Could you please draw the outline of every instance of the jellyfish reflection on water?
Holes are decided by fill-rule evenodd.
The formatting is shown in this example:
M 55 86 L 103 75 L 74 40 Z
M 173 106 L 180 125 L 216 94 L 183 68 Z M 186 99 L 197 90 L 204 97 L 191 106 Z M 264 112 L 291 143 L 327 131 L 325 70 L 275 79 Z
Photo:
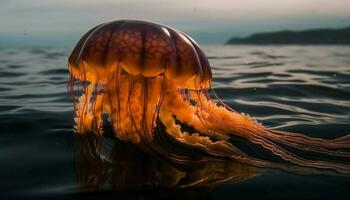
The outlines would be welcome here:
M 118 197 L 126 191 L 136 191 L 134 192 L 125 192 L 130 196 L 147 196 L 151 193 L 157 196 L 164 196 L 162 199 L 171 197 L 177 199 L 195 199 L 185 196 L 190 195 L 195 195 L 200 197 L 207 196 L 215 187 L 224 183 L 236 183 L 245 181 L 259 175 L 259 171 L 253 167 L 236 162 L 229 162 L 222 160 L 212 160 L 203 165 L 194 165 L 178 166 L 166 160 L 160 159 L 155 159 L 153 155 L 147 153 L 141 150 L 131 143 L 108 137 L 99 137 L 92 134 L 86 134 L 84 135 L 75 135 L 77 174 L 79 184 L 82 191 L 94 192 L 95 191 L 114 191 Z M 200 192 L 190 190 L 194 188 L 201 188 Z M 151 191 L 154 190 L 158 192 L 151 192 L 147 195 L 147 191 Z M 145 192 L 137 194 L 140 190 Z M 105 132 L 110 132 L 109 127 Z M 174 195 L 183 197 L 175 198 Z M 121 198 L 125 200 L 130 198 Z
M 131 142 L 138 146 L 145 151 L 162 157 L 179 164 L 189 164 L 195 162 L 203 162 L 213 159 L 229 159 L 261 167 L 273 167 L 287 169 L 294 166 L 299 166 L 334 170 L 341 173 L 350 173 L 349 157 L 350 139 L 349 135 L 333 139 L 314 138 L 301 134 L 268 129 L 247 115 L 240 113 L 225 105 L 217 96 L 211 88 L 212 75 L 209 63 L 204 53 L 194 41 L 184 33 L 165 26 L 149 22 L 129 20 L 122 20 L 99 25 L 85 34 L 78 43 L 69 58 L 68 65 L 71 77 L 67 87 L 75 99 L 75 132 L 84 133 L 92 132 L 98 135 L 103 135 L 103 125 L 109 123 L 113 128 L 114 135 L 121 140 Z M 275 159 L 260 158 L 234 144 L 237 139 L 241 140 L 248 144 L 254 144 L 265 151 L 269 151 Z

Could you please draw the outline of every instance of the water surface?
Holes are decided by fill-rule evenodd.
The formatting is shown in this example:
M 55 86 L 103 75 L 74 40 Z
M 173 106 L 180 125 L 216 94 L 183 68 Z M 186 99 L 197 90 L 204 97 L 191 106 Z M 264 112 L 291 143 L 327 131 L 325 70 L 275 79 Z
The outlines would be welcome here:
M 72 132 L 73 120 L 73 108 L 71 100 L 66 91 L 67 74 L 66 61 L 71 49 L 67 48 L 1 48 L 0 53 L 0 185 L 0 199 L 15 198 L 73 199 L 98 198 L 103 197 L 109 199 L 133 199 L 137 198 L 154 199 L 193 197 L 199 199 L 297 199 L 347 199 L 350 194 L 350 178 L 341 176 L 307 175 L 294 174 L 276 170 L 267 170 L 260 175 L 238 183 L 232 183 L 213 188 L 196 188 L 187 190 L 135 191 L 124 190 L 120 192 L 112 191 L 93 193 L 81 189 L 81 176 L 86 171 L 84 161 L 77 162 L 77 139 Z M 224 102 L 238 111 L 248 113 L 266 126 L 290 131 L 299 132 L 315 137 L 332 138 L 350 133 L 350 47 L 344 46 L 203 46 L 212 66 L 214 89 Z

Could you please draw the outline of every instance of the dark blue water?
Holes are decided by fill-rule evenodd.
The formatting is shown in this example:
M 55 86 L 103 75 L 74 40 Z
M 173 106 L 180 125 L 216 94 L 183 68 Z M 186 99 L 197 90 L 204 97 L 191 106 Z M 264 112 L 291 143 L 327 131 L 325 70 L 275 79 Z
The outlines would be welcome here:
M 84 136 L 73 135 L 73 109 L 72 102 L 66 91 L 67 76 L 66 61 L 71 49 L 67 48 L 18 48 L 14 49 L 2 48 L 0 52 L 0 199 L 39 199 L 166 199 L 325 199 L 348 199 L 350 192 L 350 177 L 333 175 L 305 175 L 275 170 L 250 170 L 249 166 L 230 165 L 220 168 L 221 164 L 214 164 L 210 166 L 200 166 L 184 175 L 183 170 L 149 157 L 128 144 L 103 141 L 104 146 L 114 145 L 114 153 L 102 159 L 96 156 L 93 150 L 95 139 Z M 242 112 L 248 113 L 266 126 L 302 133 L 315 137 L 332 138 L 350 133 L 350 47 L 334 46 L 205 46 L 204 49 L 212 65 L 215 91 L 228 105 Z M 179 189 L 172 189 L 171 183 L 179 179 L 181 184 L 188 184 L 194 181 L 200 181 L 204 174 L 223 176 L 231 173 L 236 181 L 213 187 L 207 187 Z M 162 184 L 167 185 L 166 189 L 153 189 Z M 218 168 L 226 170 L 218 172 Z

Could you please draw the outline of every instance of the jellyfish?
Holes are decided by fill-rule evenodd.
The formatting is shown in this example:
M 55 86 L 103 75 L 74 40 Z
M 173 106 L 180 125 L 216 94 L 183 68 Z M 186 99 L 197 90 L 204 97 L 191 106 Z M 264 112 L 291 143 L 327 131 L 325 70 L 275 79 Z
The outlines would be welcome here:
M 95 27 L 89 31 L 82 37 L 73 50 L 68 60 L 68 69 L 70 73 L 70 79 L 68 83 L 68 90 L 74 99 L 75 121 L 74 131 L 81 134 L 92 133 L 100 136 L 104 135 L 105 124 L 110 124 L 112 131 L 112 137 L 135 144 L 144 151 L 182 165 L 205 162 L 215 159 L 227 159 L 249 164 L 259 167 L 268 167 L 286 169 L 292 169 L 297 166 L 335 171 L 346 174 L 350 173 L 350 135 L 331 139 L 315 138 L 302 134 L 270 129 L 258 122 L 248 115 L 238 112 L 228 106 L 219 98 L 211 87 L 212 77 L 210 65 L 204 53 L 195 41 L 184 33 L 167 26 L 145 21 L 129 20 L 121 20 L 102 24 Z M 255 151 L 268 152 L 269 156 L 259 156 Z M 250 145 L 253 149 L 242 147 L 241 143 Z

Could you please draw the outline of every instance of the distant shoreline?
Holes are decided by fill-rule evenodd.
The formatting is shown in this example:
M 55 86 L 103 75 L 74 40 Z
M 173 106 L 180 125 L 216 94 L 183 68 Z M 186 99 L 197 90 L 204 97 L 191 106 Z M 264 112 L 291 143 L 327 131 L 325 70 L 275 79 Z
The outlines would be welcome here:
M 228 40 L 225 44 L 232 45 L 230 44 L 253 45 L 350 45 L 350 27 L 339 29 L 313 29 L 301 31 L 292 31 L 288 30 L 275 32 L 257 33 L 250 36 L 244 38 L 240 38 L 234 37 Z

